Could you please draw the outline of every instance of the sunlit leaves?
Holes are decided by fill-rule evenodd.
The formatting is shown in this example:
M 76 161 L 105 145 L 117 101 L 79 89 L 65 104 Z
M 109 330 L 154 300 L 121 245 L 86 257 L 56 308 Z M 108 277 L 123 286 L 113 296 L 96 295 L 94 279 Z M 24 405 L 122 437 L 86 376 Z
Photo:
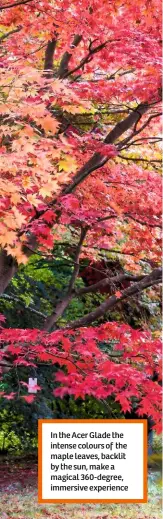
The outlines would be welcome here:
M 65 156 L 64 158 L 59 161 L 59 171 L 65 170 L 63 171 L 67 172 L 75 172 L 77 168 L 77 164 L 73 157 L 69 156 Z
M 58 388 L 52 391 L 61 398 L 66 394 L 72 395 L 76 398 L 91 395 L 96 398 L 106 398 L 111 395 L 119 402 L 123 412 L 130 411 L 133 397 L 139 398 L 138 414 L 146 414 L 152 416 L 156 424 L 156 429 L 160 431 L 161 390 L 159 384 L 150 379 L 153 370 L 157 370 L 157 363 L 161 353 L 161 342 L 157 339 L 152 339 L 150 332 L 134 330 L 129 326 L 112 322 L 93 328 L 86 328 L 75 331 L 71 330 L 59 330 L 50 334 L 37 330 L 8 330 L 1 328 L 0 339 L 1 343 L 5 342 L 8 346 L 4 353 L 1 349 L 1 357 L 9 359 L 10 355 L 14 355 L 14 366 L 35 366 L 38 361 L 61 366 L 54 376 L 54 380 L 58 383 Z M 100 348 L 100 341 L 104 341 L 111 346 L 108 353 L 104 353 Z M 120 362 L 118 356 L 109 355 L 118 349 L 121 353 Z M 22 395 L 29 404 L 32 400 L 26 395 Z

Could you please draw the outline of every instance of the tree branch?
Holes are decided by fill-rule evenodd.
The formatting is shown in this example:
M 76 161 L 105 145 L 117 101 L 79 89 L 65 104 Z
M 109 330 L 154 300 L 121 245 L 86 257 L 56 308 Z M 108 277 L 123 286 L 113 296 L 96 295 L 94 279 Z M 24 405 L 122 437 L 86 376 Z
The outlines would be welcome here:
M 74 177 L 71 184 L 70 184 L 63 189 L 62 196 L 66 194 L 69 194 L 74 191 L 79 184 L 92 172 L 100 168 L 104 165 L 105 165 L 109 158 L 106 154 L 105 156 L 100 153 L 96 152 L 91 158 L 78 172 Z
M 150 106 L 147 102 L 146 103 L 142 103 L 138 105 L 138 107 L 134 110 L 122 121 L 117 123 L 117 125 L 111 131 L 106 138 L 104 142 L 108 144 L 113 144 L 118 138 L 135 124 L 136 124 L 141 117 L 149 110 Z
M 118 158 L 119 157 L 124 160 L 128 161 L 141 162 L 145 162 L 151 164 L 156 163 L 160 163 L 161 165 L 162 161 L 161 159 L 154 159 L 150 160 L 142 158 L 129 157 L 121 155 L 122 154 L 118 154 Z
M 13 8 L 11 7 L 16 7 L 20 5 L 25 5 L 25 4 L 33 1 L 35 0 L 20 0 L 22 1 L 11 3 L 13 4 L 8 4 L 0 6 L 0 11 L 6 9 Z
M 81 248 L 87 232 L 88 227 L 84 227 L 86 228 L 81 228 L 81 234 L 79 242 L 77 248 L 75 258 L 75 264 L 74 269 L 69 285 L 68 289 L 68 293 L 71 294 L 74 287 L 75 282 L 77 277 L 79 273 L 79 268 L 80 264 L 79 263 Z
M 138 130 L 135 128 L 137 128 L 137 124 L 139 121 L 141 117 L 141 115 L 138 120 L 135 124 L 134 129 L 130 136 L 129 136 L 120 143 L 119 149 L 120 149 L 125 145 L 133 138 L 144 130 L 149 124 L 152 119 L 158 117 L 162 115 L 162 112 L 159 112 L 155 114 L 152 114 Z
M 2 41 L 3 41 L 11 35 L 16 33 L 20 31 L 22 28 L 22 26 L 18 26 L 18 27 L 8 32 L 0 37 L 0 45 Z
M 152 137 L 148 136 L 150 137 L 141 137 L 130 142 L 125 145 L 124 143 L 122 146 L 121 141 L 118 146 L 118 150 L 124 151 L 124 150 L 129 148 L 130 147 L 134 145 L 134 146 L 138 146 L 143 145 L 146 143 L 142 141 L 149 141 L 149 143 L 154 144 L 162 141 L 162 138 L 160 137 Z
M 91 312 L 82 318 L 72 322 L 64 328 L 69 329 L 73 329 L 89 325 L 98 319 L 104 316 L 106 312 L 110 311 L 118 304 L 125 299 L 130 297 L 136 294 L 149 287 L 160 283 L 162 279 L 161 274 L 162 271 L 161 268 L 155 268 L 151 274 L 146 276 L 140 281 L 128 288 L 124 290 L 119 298 L 114 295 L 105 300 L 97 309 Z
M 65 295 L 61 301 L 59 302 L 54 311 L 45 321 L 43 329 L 47 331 L 50 331 L 57 321 L 59 317 L 60 317 L 64 314 L 63 313 L 69 304 L 69 303 L 74 296 L 73 290 L 75 282 L 79 272 L 79 261 L 81 249 L 84 240 L 87 232 L 87 228 L 81 228 L 81 233 L 79 242 L 76 250 L 75 259 L 75 263 L 74 268 L 71 279 L 70 280 L 67 291 Z
M 59 66 L 58 73 L 58 77 L 61 79 L 65 78 L 69 72 L 68 69 L 68 65 L 72 55 L 73 54 L 66 51 L 63 55 Z M 72 48 L 77 47 L 82 39 L 82 36 L 80 35 L 75 35 L 74 39 L 71 46 Z
M 0 299 L 6 299 L 20 303 L 23 308 L 40 316 L 41 317 L 45 318 L 46 316 L 46 315 L 39 311 L 34 308 L 33 308 L 30 306 L 25 305 L 21 299 L 16 297 L 17 296 L 7 295 L 9 294 L 4 294 L 0 296 Z
M 146 226 L 153 228 L 158 228 L 162 229 L 162 225 L 158 223 L 159 224 L 155 223 L 151 223 L 139 220 L 138 218 L 133 216 L 128 213 L 125 213 L 124 216 L 130 219 L 131 219 L 136 222 L 143 226 L 145 225 Z
M 131 281 L 135 282 L 139 281 L 144 278 L 144 275 L 134 276 L 126 274 L 122 274 L 115 276 L 111 277 L 107 277 L 92 285 L 87 287 L 85 287 L 79 290 L 75 290 L 74 293 L 75 295 L 80 297 L 81 296 L 88 293 L 94 293 L 101 290 L 102 289 L 112 285 L 113 284 L 120 283 L 124 281 Z
M 45 53 L 44 69 L 45 73 L 44 75 L 48 78 L 51 78 L 53 73 L 53 63 L 54 53 L 56 46 L 57 41 L 55 37 L 50 41 L 48 42 Z
M 69 185 L 65 186 L 60 194 L 62 196 L 72 193 L 81 182 L 92 172 L 102 167 L 108 162 L 109 158 L 108 154 L 104 155 L 96 152 L 89 160 L 76 174 L 73 178 L 71 183 Z M 108 134 L 104 141 L 104 144 L 113 143 L 126 131 L 134 124 L 137 122 L 140 117 L 140 113 L 142 115 L 152 106 L 147 103 L 141 103 L 136 109 L 132 110 L 132 113 L 127 116 L 124 120 L 119 123 L 118 122 L 112 131 Z M 30 223 L 42 216 L 46 210 L 41 210 L 37 215 L 33 217 L 29 223 L 28 228 L 29 230 Z M 54 199 L 49 205 L 49 207 L 53 207 L 57 199 Z M 20 231 L 18 236 L 20 236 L 26 231 Z
M 84 65 L 88 63 L 93 59 L 93 55 L 100 51 L 101 50 L 110 42 L 114 41 L 116 40 L 108 40 L 94 48 L 92 47 L 93 43 L 94 42 L 90 42 L 89 47 L 89 51 L 87 55 L 82 59 L 78 65 L 71 70 L 67 72 L 64 76 L 64 78 L 66 78 L 71 75 L 78 71 L 80 68 L 84 68 Z M 117 41 L 119 41 L 118 39 Z
M 148 103 L 142 103 L 134 110 L 124 119 L 120 122 L 116 124 L 114 128 L 109 132 L 104 141 L 104 144 L 113 144 L 118 138 L 138 121 L 139 117 L 145 114 L 148 110 L 150 106 Z M 64 189 L 62 195 L 71 193 L 90 173 L 106 164 L 109 159 L 109 155 L 103 155 L 100 153 L 95 153 L 91 158 L 78 172 L 74 177 L 72 183 Z

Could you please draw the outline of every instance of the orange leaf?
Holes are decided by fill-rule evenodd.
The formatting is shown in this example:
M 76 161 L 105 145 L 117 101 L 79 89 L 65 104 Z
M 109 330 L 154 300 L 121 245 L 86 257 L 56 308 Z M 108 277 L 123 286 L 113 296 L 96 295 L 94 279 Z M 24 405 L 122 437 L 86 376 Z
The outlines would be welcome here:
M 115 294 L 116 297 L 119 298 L 123 295 L 122 294 L 120 291 L 117 291 Z
M 59 124 L 57 120 L 53 118 L 49 115 L 48 115 L 42 119 L 41 120 L 41 125 L 45 131 L 50 131 L 55 134 L 58 129 L 60 125 Z

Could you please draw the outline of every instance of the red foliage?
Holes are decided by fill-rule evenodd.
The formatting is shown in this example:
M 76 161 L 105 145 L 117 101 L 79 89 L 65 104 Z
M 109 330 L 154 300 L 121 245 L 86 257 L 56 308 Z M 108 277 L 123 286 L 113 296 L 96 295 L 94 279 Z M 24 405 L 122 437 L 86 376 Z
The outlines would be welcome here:
M 131 410 L 131 398 L 136 397 L 139 403 L 138 414 L 146 414 L 152 417 L 156 424 L 156 430 L 160 432 L 161 422 L 161 390 L 160 385 L 149 378 L 154 371 L 158 373 L 159 360 L 161 356 L 161 341 L 152 339 L 150 332 L 134 330 L 129 326 L 112 322 L 97 327 L 81 328 L 76 331 L 72 330 L 57 331 L 50 334 L 38 330 L 2 329 L 0 336 L 1 343 L 8 345 L 5 351 L 1 350 L 1 358 L 11 359 L 11 354 L 15 364 L 34 365 L 38 360 L 42 362 L 47 361 L 54 365 L 58 365 L 62 368 L 54 376 L 54 381 L 59 383 L 53 394 L 62 398 L 66 394 L 72 395 L 76 398 L 80 397 L 84 399 L 86 395 L 91 395 L 98 399 L 104 399 L 110 396 L 120 403 L 123 413 Z M 35 395 L 21 395 L 29 404 L 35 399 Z M 104 353 L 100 347 L 101 342 L 108 346 L 108 353 Z M 111 350 L 115 354 L 118 349 L 121 354 L 121 358 L 112 355 Z M 16 395 L 1 395 L 5 398 L 12 398 Z M 16 351 L 19 344 L 19 352 Z

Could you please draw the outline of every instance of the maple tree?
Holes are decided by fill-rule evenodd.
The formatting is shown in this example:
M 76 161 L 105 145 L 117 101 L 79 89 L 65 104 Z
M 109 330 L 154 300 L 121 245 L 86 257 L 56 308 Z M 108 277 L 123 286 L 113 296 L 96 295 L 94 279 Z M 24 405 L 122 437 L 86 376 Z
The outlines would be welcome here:
M 79 3 L 68 0 L 25 0 L 14 2 L 4 0 L 0 8 L 0 67 L 1 71 L 0 90 L 1 155 L 0 243 L 0 294 L 4 292 L 21 264 L 26 264 L 33 253 L 39 253 L 44 259 L 53 258 L 59 243 L 66 251 L 71 248 L 74 267 L 65 292 L 42 324 L 42 329 L 25 330 L 9 329 L 1 327 L 1 360 L 17 366 L 29 366 L 46 361 L 63 368 L 54 376 L 58 384 L 55 395 L 63 396 L 67 393 L 75 396 L 92 395 L 98 399 L 107 399 L 111 394 L 120 404 L 123 412 L 130 411 L 133 397 L 139 400 L 138 414 L 152 415 L 158 431 L 160 426 L 160 385 L 149 378 L 156 371 L 160 378 L 160 341 L 150 330 L 133 330 L 130 326 L 112 321 L 97 325 L 98 320 L 103 317 L 107 320 L 107 313 L 124 301 L 158 285 L 161 281 L 161 237 L 160 119 L 161 91 L 160 69 L 161 65 L 161 26 L 160 3 L 156 0 L 138 0 L 135 6 L 131 0 L 116 0 L 112 1 L 83 0 Z M 110 277 L 104 267 L 101 279 L 81 288 L 76 285 L 82 261 L 86 259 L 92 266 L 111 253 L 122 259 L 123 271 Z M 58 330 L 58 323 L 73 298 L 100 291 L 107 296 L 95 309 Z M 112 345 L 106 354 L 99 348 L 101 340 Z M 22 393 L 22 397 L 30 404 L 35 396 Z M 7 395 L 2 391 L 3 398 L 11 399 L 17 396 L 14 391 Z M 116 358 L 116 350 L 122 353 Z M 106 292 L 111 285 L 111 293 Z

